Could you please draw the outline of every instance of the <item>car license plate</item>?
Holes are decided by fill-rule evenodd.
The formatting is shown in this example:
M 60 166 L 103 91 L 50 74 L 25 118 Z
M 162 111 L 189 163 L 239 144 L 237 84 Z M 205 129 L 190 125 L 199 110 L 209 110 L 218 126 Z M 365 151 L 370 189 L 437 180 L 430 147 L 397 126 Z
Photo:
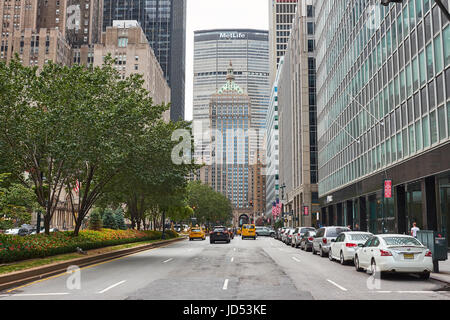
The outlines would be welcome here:
M 217 235 L 221 235 L 220 231 L 219 233 L 218 231 Z
M 414 259 L 414 254 L 404 254 L 404 258 L 407 259 Z

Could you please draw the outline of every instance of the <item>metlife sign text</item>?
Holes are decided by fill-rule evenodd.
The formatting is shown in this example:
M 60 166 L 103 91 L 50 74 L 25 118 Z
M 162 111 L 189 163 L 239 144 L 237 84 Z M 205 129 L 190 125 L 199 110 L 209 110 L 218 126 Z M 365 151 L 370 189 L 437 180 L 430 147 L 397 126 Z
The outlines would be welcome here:
M 245 33 L 237 32 L 221 32 L 219 36 L 221 40 L 222 39 L 246 39 L 247 35 Z

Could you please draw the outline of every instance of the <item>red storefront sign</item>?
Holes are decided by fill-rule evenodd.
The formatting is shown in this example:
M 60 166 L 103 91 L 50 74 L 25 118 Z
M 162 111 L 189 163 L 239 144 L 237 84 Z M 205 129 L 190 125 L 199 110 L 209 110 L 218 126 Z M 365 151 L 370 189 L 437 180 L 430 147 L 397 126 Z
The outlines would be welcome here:
M 385 180 L 384 183 L 384 198 L 392 198 L 392 180 Z

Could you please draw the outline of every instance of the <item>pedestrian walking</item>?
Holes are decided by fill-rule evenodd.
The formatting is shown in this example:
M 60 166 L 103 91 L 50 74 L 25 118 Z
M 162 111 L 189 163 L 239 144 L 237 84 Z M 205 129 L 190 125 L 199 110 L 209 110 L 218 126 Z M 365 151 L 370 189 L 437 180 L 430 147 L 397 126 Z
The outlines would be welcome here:
M 354 231 L 360 231 L 360 229 L 359 224 L 355 224 L 355 228 Z
M 411 237 L 412 235 L 415 239 L 417 236 L 417 231 L 421 231 L 420 230 L 417 226 L 416 221 L 415 223 L 414 221 L 413 226 L 411 229 Z

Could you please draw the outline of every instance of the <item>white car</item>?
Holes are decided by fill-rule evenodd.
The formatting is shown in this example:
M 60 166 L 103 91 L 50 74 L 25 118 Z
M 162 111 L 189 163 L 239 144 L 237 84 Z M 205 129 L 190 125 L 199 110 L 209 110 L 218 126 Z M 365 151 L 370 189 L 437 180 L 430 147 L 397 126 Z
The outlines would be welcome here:
M 391 234 L 375 235 L 363 245 L 356 250 L 354 258 L 356 271 L 368 270 L 373 275 L 380 273 L 380 277 L 384 272 L 391 272 L 414 273 L 419 274 L 422 279 L 429 279 L 430 273 L 433 269 L 432 255 L 431 251 L 415 238 L 407 235 Z
M 346 264 L 349 261 L 353 261 L 355 252 L 359 244 L 363 245 L 367 240 L 373 236 L 373 234 L 368 232 L 352 231 L 346 231 L 348 232 L 343 232 L 334 240 L 330 240 L 332 241 L 329 254 L 329 258 L 331 261 L 335 260 L 339 260 L 342 265 Z

